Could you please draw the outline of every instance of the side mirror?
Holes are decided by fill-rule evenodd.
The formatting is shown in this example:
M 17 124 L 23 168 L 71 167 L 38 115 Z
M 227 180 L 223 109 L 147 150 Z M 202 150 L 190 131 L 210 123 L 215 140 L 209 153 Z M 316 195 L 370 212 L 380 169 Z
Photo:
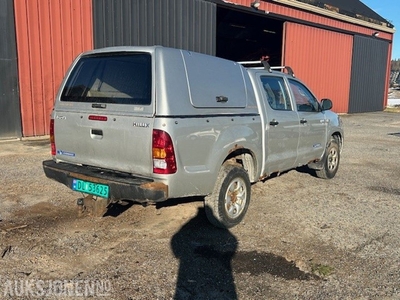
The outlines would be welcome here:
M 322 99 L 321 104 L 322 111 L 324 111 L 332 109 L 333 105 L 331 100 L 329 99 Z

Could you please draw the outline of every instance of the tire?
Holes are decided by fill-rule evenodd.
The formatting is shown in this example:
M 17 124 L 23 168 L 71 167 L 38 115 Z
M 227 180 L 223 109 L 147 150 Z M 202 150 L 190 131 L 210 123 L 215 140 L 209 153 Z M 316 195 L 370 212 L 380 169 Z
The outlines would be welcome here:
M 323 162 L 323 168 L 318 170 L 316 170 L 316 173 L 317 177 L 325 179 L 332 179 L 336 174 L 338 170 L 340 161 L 340 152 L 339 145 L 337 139 L 336 139 L 332 137 L 327 147 L 326 152 L 324 155 Z
M 205 209 L 208 220 L 216 227 L 225 228 L 230 228 L 240 223 L 247 211 L 250 202 L 251 188 L 249 177 L 247 173 L 243 168 L 236 165 L 227 164 L 222 166 L 220 171 L 213 191 L 211 195 L 205 197 Z

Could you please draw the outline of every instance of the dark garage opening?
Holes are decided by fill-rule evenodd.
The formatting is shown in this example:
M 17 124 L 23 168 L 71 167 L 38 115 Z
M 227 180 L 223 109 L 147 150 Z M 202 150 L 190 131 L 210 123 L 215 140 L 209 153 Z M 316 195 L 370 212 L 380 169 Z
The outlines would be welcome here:
M 276 66 L 281 65 L 282 57 L 283 21 L 272 19 L 265 16 L 261 16 L 255 13 L 251 13 L 219 7 L 217 9 L 217 29 L 216 56 L 236 61 L 255 61 L 259 60 L 264 56 L 269 56 L 269 61 L 272 66 Z

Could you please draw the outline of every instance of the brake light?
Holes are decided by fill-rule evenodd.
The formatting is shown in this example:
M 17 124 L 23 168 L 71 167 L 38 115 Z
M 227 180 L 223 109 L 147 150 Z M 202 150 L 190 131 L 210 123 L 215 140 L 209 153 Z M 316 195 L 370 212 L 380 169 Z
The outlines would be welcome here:
M 153 134 L 152 148 L 153 166 L 153 172 L 157 174 L 174 174 L 177 170 L 176 161 L 173 144 L 170 135 L 165 131 L 153 129 Z
M 108 120 L 107 116 L 90 115 L 89 115 L 88 118 L 89 120 L 98 121 L 106 121 Z
M 56 154 L 55 135 L 54 137 L 54 119 L 51 119 L 50 122 L 50 139 L 51 151 L 51 155 L 55 156 Z

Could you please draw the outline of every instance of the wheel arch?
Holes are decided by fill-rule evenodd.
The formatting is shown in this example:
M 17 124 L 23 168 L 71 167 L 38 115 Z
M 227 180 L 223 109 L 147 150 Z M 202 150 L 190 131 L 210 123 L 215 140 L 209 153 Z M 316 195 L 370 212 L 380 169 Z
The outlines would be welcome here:
M 336 131 L 332 133 L 331 136 L 332 137 L 336 140 L 339 146 L 340 152 L 342 152 L 344 140 L 343 138 L 343 134 L 341 132 L 337 131 Z
M 237 149 L 232 149 L 229 154 L 225 159 L 222 164 L 232 163 L 230 164 L 238 164 L 242 166 L 243 168 L 248 174 L 250 181 L 253 182 L 257 181 L 257 166 L 258 168 L 256 157 L 254 153 L 250 149 L 244 148 L 235 148 Z

